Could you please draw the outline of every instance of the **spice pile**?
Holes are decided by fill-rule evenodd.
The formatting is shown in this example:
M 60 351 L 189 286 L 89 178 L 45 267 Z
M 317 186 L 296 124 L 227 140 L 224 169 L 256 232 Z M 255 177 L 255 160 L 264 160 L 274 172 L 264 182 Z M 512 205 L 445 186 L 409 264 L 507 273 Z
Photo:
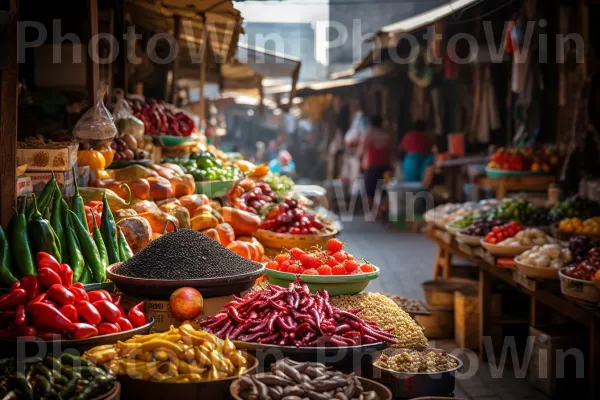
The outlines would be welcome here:
M 385 293 L 385 296 L 389 298 L 397 304 L 401 309 L 410 314 L 426 314 L 431 313 L 426 303 L 421 300 L 411 299 L 399 295 L 393 294 Z
M 0 360 L 0 399 L 65 399 L 81 400 L 97 398 L 113 389 L 116 379 L 104 369 L 96 367 L 88 361 L 64 352 L 60 358 L 46 357 L 42 359 L 35 357 L 18 361 L 14 358 Z M 24 373 L 20 369 L 22 364 L 25 369 Z
M 271 373 L 248 377 L 241 377 L 239 381 L 241 390 L 239 396 L 243 399 L 259 399 L 263 400 L 276 399 L 298 399 L 302 398 L 319 399 L 350 399 L 379 400 L 379 396 L 373 391 L 365 392 L 360 381 L 354 374 L 345 375 L 338 371 L 332 370 L 323 364 L 312 362 L 298 363 L 289 359 L 283 359 L 271 365 Z
M 351 346 L 382 342 L 396 343 L 395 336 L 371 322 L 366 322 L 355 314 L 355 310 L 345 311 L 331 305 L 327 292 L 311 294 L 307 286 L 295 281 L 286 289 L 269 284 L 264 290 L 246 295 L 243 299 L 234 296 L 234 300 L 225 304 L 223 309 L 213 316 L 201 321 L 201 327 L 219 337 L 228 337 L 233 340 L 302 347 L 307 346 Z
M 127 375 L 135 379 L 180 383 L 211 381 L 244 374 L 248 368 L 247 361 L 243 353 L 236 349 L 235 345 L 227 339 L 223 341 L 208 333 L 198 330 L 197 326 L 187 320 L 177 328 L 172 327 L 168 332 L 136 336 L 124 342 L 119 341 L 114 345 L 96 347 L 86 352 L 83 356 L 94 363 L 108 367 L 112 373 L 120 375 Z
M 237 255 L 214 240 L 194 230 L 181 229 L 177 231 L 165 234 L 149 243 L 145 248 L 129 260 L 113 270 L 120 275 L 139 278 L 152 279 L 187 280 L 226 277 L 232 277 L 262 270 L 262 265 Z
M 312 275 L 352 275 L 375 272 L 376 268 L 372 265 L 364 261 L 357 261 L 354 256 L 343 250 L 343 243 L 337 239 L 330 239 L 327 243 L 327 250 L 323 250 L 317 249 L 306 252 L 298 248 L 294 248 L 286 252 L 279 254 L 271 261 L 266 264 L 266 268 L 273 270 L 295 274 Z
M 366 321 L 375 323 L 382 328 L 387 330 L 392 329 L 392 332 L 396 338 L 396 343 L 393 347 L 398 347 L 412 349 L 422 349 L 426 348 L 428 343 L 421 327 L 404 311 L 391 299 L 379 293 L 363 293 L 356 295 L 348 296 L 346 295 L 333 297 L 331 300 L 333 305 L 343 310 L 359 310 L 358 315 Z
M 146 315 L 142 312 L 143 302 L 132 308 L 126 314 L 120 304 L 120 297 L 113 298 L 106 290 L 98 290 L 87 292 L 81 283 L 72 284 L 73 272 L 67 264 L 60 264 L 51 256 L 45 253 L 38 253 L 38 275 L 24 276 L 20 282 L 15 283 L 9 292 L 0 298 L 0 338 L 13 339 L 17 337 L 38 337 L 43 340 L 57 340 L 70 338 L 76 340 L 87 339 L 99 335 L 112 334 L 129 330 L 146 324 Z
M 427 373 L 432 373 L 448 371 L 458 367 L 458 361 L 443 352 L 439 352 L 431 349 L 423 351 L 414 351 L 410 350 L 402 351 L 392 355 L 383 354 L 374 364 L 378 367 L 398 372 Z

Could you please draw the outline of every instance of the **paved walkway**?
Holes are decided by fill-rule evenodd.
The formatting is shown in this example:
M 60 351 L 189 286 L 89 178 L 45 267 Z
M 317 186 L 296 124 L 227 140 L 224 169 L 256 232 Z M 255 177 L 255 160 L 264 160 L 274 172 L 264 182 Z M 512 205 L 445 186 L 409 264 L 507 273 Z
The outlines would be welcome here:
M 344 221 L 345 228 L 340 238 L 347 244 L 348 250 L 358 258 L 363 258 L 380 267 L 381 273 L 379 279 L 371 282 L 367 290 L 394 293 L 410 298 L 423 299 L 422 282 L 431 278 L 436 248 L 434 244 L 423 235 L 406 232 L 402 232 L 378 222 L 365 222 L 364 217 L 356 217 L 351 221 Z M 511 367 L 505 368 L 500 378 L 494 378 L 490 371 L 495 369 L 486 364 L 476 368 L 476 373 L 470 374 L 471 366 L 478 362 L 476 354 L 472 353 L 470 360 L 466 354 L 459 355 L 465 364 L 469 377 L 457 380 L 458 385 L 454 393 L 455 397 L 476 400 L 547 400 L 546 396 L 531 386 L 526 377 L 517 378 Z M 453 340 L 431 342 L 432 347 L 443 349 L 448 352 L 455 350 L 456 346 Z

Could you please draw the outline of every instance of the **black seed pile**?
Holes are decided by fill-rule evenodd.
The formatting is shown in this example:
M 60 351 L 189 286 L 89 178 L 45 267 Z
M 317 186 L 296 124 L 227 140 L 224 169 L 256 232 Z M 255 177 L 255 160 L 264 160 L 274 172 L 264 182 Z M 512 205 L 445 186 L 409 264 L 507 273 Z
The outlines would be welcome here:
M 168 233 L 152 241 L 140 252 L 114 270 L 116 274 L 132 277 L 150 279 L 184 280 L 229 277 L 233 277 L 256 271 L 262 268 L 261 264 L 246 259 L 232 252 L 214 240 L 194 230 L 182 229 Z

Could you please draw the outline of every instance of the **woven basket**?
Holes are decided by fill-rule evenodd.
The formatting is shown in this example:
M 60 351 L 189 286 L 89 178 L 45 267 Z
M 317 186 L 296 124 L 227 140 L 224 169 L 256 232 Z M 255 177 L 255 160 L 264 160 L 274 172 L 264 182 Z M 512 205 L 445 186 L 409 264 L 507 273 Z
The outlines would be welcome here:
M 295 235 L 278 233 L 261 229 L 258 230 L 253 236 L 266 248 L 279 250 L 284 249 L 290 249 L 295 247 L 306 250 L 313 246 L 317 246 L 326 247 L 327 241 L 335 237 L 338 232 L 337 230 L 329 228 L 325 228 L 325 232 L 315 235 Z

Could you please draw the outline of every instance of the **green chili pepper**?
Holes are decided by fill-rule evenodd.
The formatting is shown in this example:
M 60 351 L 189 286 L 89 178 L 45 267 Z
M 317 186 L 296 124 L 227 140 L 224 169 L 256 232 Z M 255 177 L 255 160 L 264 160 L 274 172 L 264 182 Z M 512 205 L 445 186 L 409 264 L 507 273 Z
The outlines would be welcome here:
M 120 228 L 121 227 L 117 227 L 118 231 L 118 236 L 117 240 L 118 240 L 119 251 L 120 261 L 124 262 L 128 260 L 132 257 L 133 257 L 133 253 L 125 238 L 125 237 Z
M 57 236 L 60 243 L 62 260 L 63 263 L 69 264 L 68 249 L 64 227 L 63 220 L 64 222 L 64 213 L 62 205 L 63 200 L 58 187 L 58 183 L 54 182 L 56 187 L 51 216 L 50 219 L 50 223 L 53 229 Z
M 83 255 L 68 212 L 68 206 L 65 200 L 61 199 L 60 205 L 64 223 L 64 231 L 66 238 L 67 251 L 69 259 L 69 264 L 73 272 L 73 282 L 78 282 L 81 278 L 84 268 L 85 263 Z
M 64 365 L 71 366 L 77 368 L 86 367 L 90 368 L 95 367 L 95 364 L 88 360 L 74 355 L 70 353 L 65 352 L 61 356 L 60 362 Z
M 89 227 L 87 221 L 84 205 L 84 201 L 79 192 L 75 171 L 74 167 L 72 167 L 72 171 L 74 180 L 74 193 L 72 199 L 71 209 L 76 215 L 79 220 L 85 228 L 85 229 L 89 231 Z
M 63 386 L 62 390 L 60 392 L 60 398 L 65 399 L 76 390 L 78 378 L 71 378 L 73 379 L 69 380 L 67 384 Z
M 101 232 L 96 223 L 95 211 L 92 208 L 92 232 L 94 241 L 98 249 L 99 254 L 102 262 L 105 268 L 107 268 L 109 264 L 107 250 L 102 237 Z
M 35 206 L 37 206 L 38 210 L 43 214 L 44 214 L 47 208 L 51 205 L 53 196 L 56 189 L 57 185 L 55 177 L 53 170 L 51 173 L 52 175 L 50 179 L 46 184 L 44 188 L 40 194 L 37 199 L 37 205 L 32 202 L 28 205 L 27 212 L 27 220 L 29 221 L 34 212 Z
M 103 210 L 101 219 L 100 230 L 103 241 L 105 245 L 109 265 L 121 261 L 117 240 L 116 223 L 110 209 L 106 193 L 103 194 Z
M 13 274 L 11 268 L 11 259 L 10 248 L 7 236 L 0 225 L 0 286 L 10 287 L 14 283 L 18 281 Z
M 60 262 L 62 261 L 61 254 L 58 247 L 60 244 L 56 241 L 51 229 L 49 221 L 43 219 L 37 207 L 37 201 L 35 195 L 33 195 L 34 211 L 29 222 L 27 224 L 27 232 L 32 244 L 33 255 L 39 252 L 45 252 L 52 255 Z
M 12 226 L 11 239 L 13 259 L 16 265 L 16 270 L 21 277 L 31 275 L 38 275 L 34 263 L 27 230 L 27 220 L 25 214 L 26 201 L 22 201 L 19 212 L 13 218 L 14 220 Z
M 34 400 L 34 395 L 32 386 L 27 379 L 26 376 L 21 373 L 17 373 L 11 377 L 11 381 L 16 390 L 19 390 L 22 394 L 24 399 L 30 400 Z
M 70 220 L 82 250 L 83 259 L 85 260 L 85 264 L 89 267 L 92 273 L 94 282 L 101 283 L 106 280 L 106 269 L 102 263 L 98 249 L 88 231 L 73 211 L 68 210 L 67 213 L 70 217 Z
M 85 284 L 93 283 L 93 277 L 89 267 L 86 265 L 85 265 L 82 272 L 80 277 L 79 280 L 80 283 Z

